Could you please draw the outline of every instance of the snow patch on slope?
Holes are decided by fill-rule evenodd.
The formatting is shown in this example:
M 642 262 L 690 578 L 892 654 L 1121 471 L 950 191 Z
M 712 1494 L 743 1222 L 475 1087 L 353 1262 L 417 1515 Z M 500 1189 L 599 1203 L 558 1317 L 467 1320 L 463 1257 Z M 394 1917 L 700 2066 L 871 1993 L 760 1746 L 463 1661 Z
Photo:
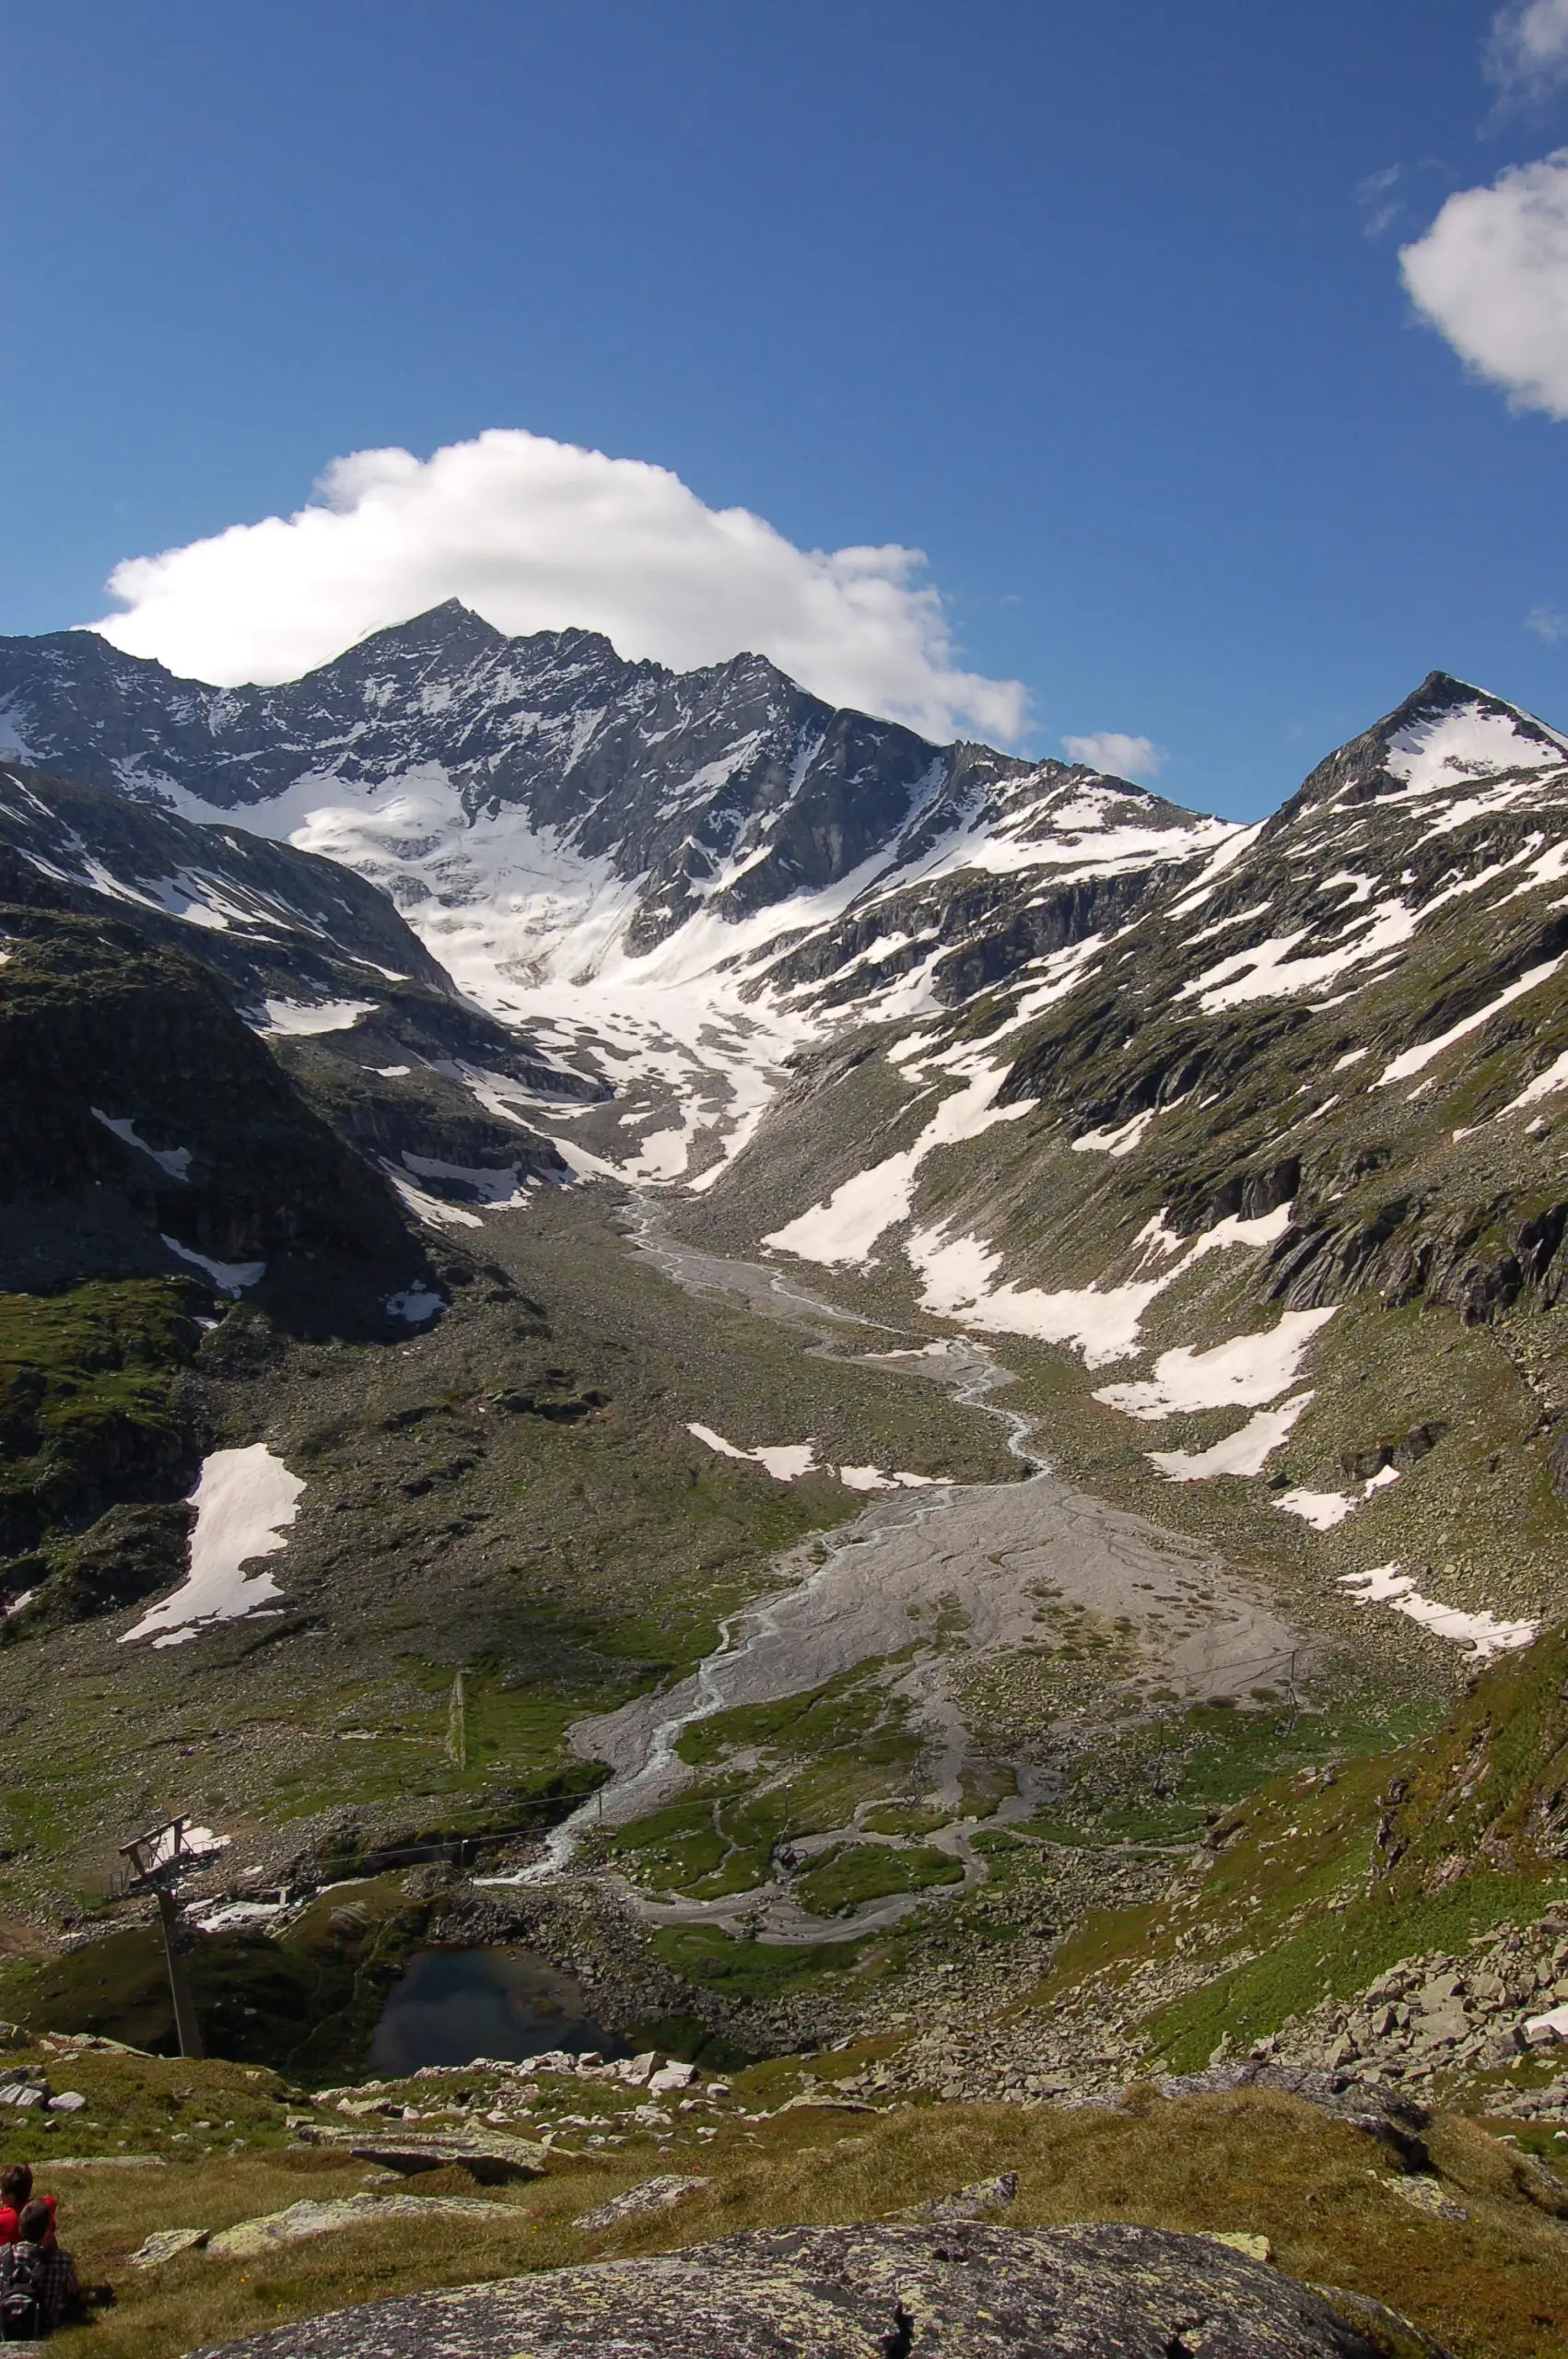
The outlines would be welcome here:
M 810 1473 L 823 1471 L 816 1458 L 814 1443 L 743 1449 L 701 1423 L 688 1423 L 686 1430 L 711 1450 L 732 1460 L 758 1463 L 775 1479 L 783 1482 L 798 1480 Z
M 1182 1482 L 1206 1481 L 1220 1476 L 1253 1477 L 1260 1473 L 1269 1457 L 1282 1442 L 1315 1395 L 1309 1389 L 1270 1410 L 1258 1410 L 1238 1430 L 1200 1452 L 1175 1451 L 1145 1453 L 1158 1472 L 1167 1479 Z
M 1210 1014 L 1251 1001 L 1319 992 L 1353 969 L 1394 953 L 1417 932 L 1418 917 L 1402 900 L 1380 907 L 1371 906 L 1348 933 L 1325 950 L 1310 955 L 1298 950 L 1312 930 L 1305 927 L 1232 955 L 1182 986 L 1176 995 L 1176 1003 L 1196 996 L 1202 1012 Z
M 1380 1088 L 1416 1074 L 1459 1040 L 1489 1022 L 1510 1004 L 1533 991 L 1554 976 L 1564 963 L 1562 956 L 1528 969 L 1483 1008 L 1462 1019 L 1440 1036 L 1396 1056 L 1386 1067 L 1374 1086 Z
M 252 1027 L 262 1037 L 313 1037 L 353 1027 L 363 1015 L 373 1012 L 377 1003 L 354 1001 L 302 1002 L 270 998 L 263 1003 L 264 1021 L 253 1023 Z
M 1182 1345 L 1159 1355 L 1152 1379 L 1100 1389 L 1094 1398 L 1138 1419 L 1152 1420 L 1212 1408 L 1269 1403 L 1295 1381 L 1301 1362 L 1313 1337 L 1336 1313 L 1334 1307 L 1282 1313 L 1274 1329 L 1234 1338 L 1204 1351 Z
M 127 1118 L 114 1118 L 94 1107 L 89 1109 L 96 1120 L 123 1143 L 137 1149 L 162 1168 L 166 1175 L 181 1182 L 188 1181 L 193 1151 L 183 1148 L 159 1150 L 152 1146 L 139 1135 L 135 1121 Z
M 280 1592 L 271 1571 L 246 1572 L 246 1565 L 287 1547 L 284 1532 L 297 1519 L 298 1499 L 306 1485 L 263 1443 L 216 1451 L 204 1461 L 200 1481 L 190 1500 L 196 1511 L 186 1581 L 122 1637 L 122 1644 L 148 1636 L 159 1649 L 195 1638 L 199 1629 L 242 1617 Z
M 216 1287 L 236 1297 L 242 1291 L 259 1283 L 265 1273 L 266 1261 L 240 1263 L 225 1262 L 205 1255 L 163 1233 L 159 1241 L 176 1257 L 203 1271 Z
M 423 1325 L 447 1306 L 444 1297 L 421 1284 L 405 1290 L 394 1293 L 385 1299 L 385 1308 L 390 1317 L 400 1319 L 414 1326 Z
M 1104 1152 L 1117 1159 L 1134 1152 L 1160 1109 L 1151 1108 L 1134 1115 L 1121 1125 L 1083 1133 L 1071 1142 L 1071 1152 Z
M 1472 1657 L 1482 1661 L 1499 1652 L 1519 1649 L 1533 1643 L 1540 1629 L 1539 1620 L 1504 1621 L 1486 1611 L 1472 1613 L 1444 1605 L 1418 1592 L 1412 1579 L 1400 1573 L 1397 1561 L 1341 1577 L 1340 1585 L 1352 1593 L 1351 1602 L 1359 1606 L 1386 1602 L 1442 1638 L 1468 1647 Z
M 972 1236 L 949 1237 L 939 1227 L 913 1232 L 906 1248 L 922 1280 L 921 1303 L 926 1309 L 985 1332 L 1015 1333 L 1080 1348 L 1087 1367 L 1094 1367 L 1126 1357 L 1137 1348 L 1141 1315 L 1168 1282 L 1166 1278 L 1131 1281 L 1107 1288 L 1088 1287 L 1050 1290 L 996 1281 L 1002 1259 L 1000 1249 Z
M 412 1180 L 404 1179 L 390 1167 L 383 1166 L 391 1185 L 418 1218 L 427 1226 L 478 1228 L 484 1226 L 478 1214 L 459 1203 L 446 1202 L 421 1190 Z
M 1358 1502 L 1344 1493 L 1317 1491 L 1297 1485 L 1279 1494 L 1272 1503 L 1279 1510 L 1296 1516 L 1319 1532 L 1336 1528 L 1354 1511 Z
M 1414 722 L 1393 737 L 1384 768 L 1403 785 L 1403 793 L 1380 800 L 1421 800 L 1471 779 L 1561 765 L 1568 757 L 1568 740 L 1557 738 L 1538 722 L 1518 726 L 1521 716 L 1485 707 L 1480 701 L 1446 711 L 1432 720 Z
M 1568 1086 L 1568 1050 L 1564 1050 L 1515 1097 L 1501 1109 L 1498 1119 L 1538 1103 L 1546 1097 Z
M 1153 1276 L 1130 1278 L 1116 1285 L 1051 1290 L 995 1282 L 1001 1250 L 972 1236 L 951 1238 L 939 1226 L 916 1231 L 907 1239 L 907 1253 L 922 1278 L 922 1307 L 987 1332 L 1013 1332 L 1079 1348 L 1088 1367 L 1097 1367 L 1129 1356 L 1139 1348 L 1141 1318 L 1151 1304 L 1210 1252 L 1238 1247 L 1260 1248 L 1277 1242 L 1289 1226 L 1290 1205 L 1249 1220 L 1232 1215 L 1194 1238 L 1181 1258 Z M 1176 1241 L 1158 1215 L 1134 1243 L 1143 1253 L 1169 1251 Z
M 404 1150 L 402 1163 L 415 1180 L 449 1180 L 470 1190 L 474 1202 L 491 1208 L 518 1208 L 527 1202 L 520 1178 L 517 1161 L 503 1167 L 467 1167 Z
M 867 1493 L 906 1488 L 940 1486 L 947 1478 L 927 1476 L 907 1472 L 887 1473 L 873 1465 L 834 1468 L 817 1461 L 814 1443 L 743 1449 L 705 1425 L 689 1422 L 685 1429 L 710 1449 L 731 1460 L 760 1464 L 776 1481 L 791 1482 L 813 1473 L 825 1473 L 851 1490 Z

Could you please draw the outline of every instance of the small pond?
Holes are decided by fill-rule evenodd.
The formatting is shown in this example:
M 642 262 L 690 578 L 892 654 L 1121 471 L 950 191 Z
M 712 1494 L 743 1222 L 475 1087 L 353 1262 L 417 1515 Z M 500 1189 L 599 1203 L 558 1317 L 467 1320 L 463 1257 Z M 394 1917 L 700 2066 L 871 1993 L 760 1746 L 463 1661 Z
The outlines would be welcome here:
M 369 2049 L 369 2071 L 387 2077 L 404 2076 L 426 2065 L 466 2064 L 479 2057 L 520 2061 L 554 2048 L 578 2053 L 597 2049 L 607 2058 L 626 2056 L 631 2050 L 590 2014 L 588 1996 L 575 1978 L 532 1953 L 516 1948 L 429 1949 L 415 1954 L 388 1996 Z

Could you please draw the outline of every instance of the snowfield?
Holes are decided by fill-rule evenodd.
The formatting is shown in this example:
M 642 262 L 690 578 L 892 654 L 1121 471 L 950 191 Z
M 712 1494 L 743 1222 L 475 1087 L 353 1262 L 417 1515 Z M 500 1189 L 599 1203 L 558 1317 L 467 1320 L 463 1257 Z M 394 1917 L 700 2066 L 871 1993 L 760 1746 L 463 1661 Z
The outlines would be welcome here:
M 729 1459 L 758 1464 L 777 1481 L 792 1482 L 814 1473 L 825 1473 L 852 1490 L 863 1493 L 942 1486 L 947 1478 L 927 1476 L 907 1472 L 887 1473 L 873 1465 L 835 1468 L 817 1460 L 815 1442 L 743 1449 L 702 1423 L 688 1423 L 686 1430 L 711 1450 Z
M 281 1593 L 271 1571 L 246 1572 L 246 1565 L 286 1548 L 286 1529 L 295 1521 L 305 1485 L 263 1443 L 217 1451 L 205 1459 L 196 1490 L 190 1496 L 197 1515 L 190 1544 L 190 1570 L 182 1585 L 122 1636 L 121 1644 L 149 1637 L 156 1648 L 170 1647 L 194 1639 L 201 1628 L 244 1617 Z
M 1410 725 L 1395 736 L 1385 768 L 1401 782 L 1402 792 L 1383 800 L 1427 802 L 1441 791 L 1481 778 L 1497 777 L 1561 765 L 1568 757 L 1568 740 L 1517 714 L 1488 710 L 1478 702 Z
M 650 949 L 634 946 L 648 878 L 622 874 L 608 854 L 586 851 L 574 830 L 536 823 L 520 804 L 496 799 L 472 807 L 448 767 L 430 759 L 375 781 L 317 770 L 242 812 L 245 829 L 340 862 L 381 886 L 465 992 L 490 1013 L 539 1039 L 572 1071 L 604 1074 L 632 1106 L 649 1093 L 678 1114 L 646 1137 L 579 1164 L 644 1185 L 711 1184 L 749 1139 L 787 1078 L 786 1061 L 803 1045 L 832 1036 L 843 1019 L 815 986 L 789 986 L 774 974 L 784 944 L 793 955 L 910 892 L 978 877 L 1037 875 L 1052 885 L 1214 854 L 1242 831 L 1211 817 L 1144 826 L 1126 815 L 1148 801 L 1137 790 L 1051 765 L 975 790 L 946 827 L 931 835 L 929 819 L 946 781 L 946 757 L 936 756 L 887 841 L 838 881 L 743 910 L 727 898 L 770 852 L 778 813 L 755 814 L 696 893 L 692 913 Z M 866 970 L 862 1013 L 900 1019 L 941 1014 L 926 965 L 882 980 L 875 962 L 902 949 L 907 934 L 895 924 L 828 978 Z M 853 1197 L 784 1249 L 853 1259 L 872 1212 Z M 298 1034 L 347 1027 L 363 1012 L 357 1003 L 267 1003 L 267 1030 Z M 679 800 L 696 815 L 756 750 L 740 740 L 720 764 L 685 780 Z M 1027 1108 L 993 1109 L 972 1063 L 950 1121 L 1012 1120 Z M 172 783 L 159 791 L 182 818 L 232 829 L 236 816 Z M 1056 994 L 1059 957 L 1037 960 L 1036 988 L 1020 1019 Z M 973 1135 L 962 1128 L 922 1142 L 903 1168 L 882 1175 L 897 1193 L 942 1135 Z M 529 1118 L 549 1131 L 554 1117 L 534 1106 Z M 1085 945 L 1077 945 L 1066 963 L 1076 975 Z M 604 715 L 582 715 L 589 735 Z
M 1152 1420 L 1209 1408 L 1269 1403 L 1296 1380 L 1302 1360 L 1314 1335 L 1336 1314 L 1332 1308 L 1282 1314 L 1273 1330 L 1240 1336 L 1204 1351 L 1180 1345 L 1159 1356 L 1151 1380 L 1102 1388 L 1094 1398 L 1136 1418 Z
M 1352 1593 L 1351 1602 L 1359 1606 L 1384 1602 L 1448 1642 L 1466 1646 L 1473 1657 L 1483 1661 L 1497 1653 L 1518 1649 L 1532 1643 L 1541 1627 L 1538 1620 L 1504 1621 L 1486 1611 L 1472 1614 L 1444 1605 L 1419 1593 L 1411 1578 L 1402 1575 L 1397 1563 L 1390 1563 L 1340 1578 L 1340 1586 Z
M 264 1261 L 241 1263 L 224 1262 L 205 1255 L 163 1233 L 159 1241 L 177 1258 L 203 1271 L 216 1286 L 234 1297 L 260 1282 L 265 1273 L 267 1265 Z
M 1291 1398 L 1275 1409 L 1256 1412 L 1238 1430 L 1205 1449 L 1197 1453 L 1179 1450 L 1146 1453 L 1159 1473 L 1168 1479 L 1183 1482 L 1206 1481 L 1223 1475 L 1251 1477 L 1259 1474 L 1270 1454 L 1281 1445 L 1315 1395 L 1310 1390 Z

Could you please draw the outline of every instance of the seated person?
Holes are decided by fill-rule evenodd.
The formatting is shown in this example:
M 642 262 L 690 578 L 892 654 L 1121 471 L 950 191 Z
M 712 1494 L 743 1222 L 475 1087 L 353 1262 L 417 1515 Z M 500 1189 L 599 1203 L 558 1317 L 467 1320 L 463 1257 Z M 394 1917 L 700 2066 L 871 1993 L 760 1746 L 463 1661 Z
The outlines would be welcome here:
M 9 2245 L 17 2240 L 20 2212 L 33 2198 L 33 2173 L 27 2164 L 16 2164 L 0 2170 L 0 2246 Z M 50 2194 L 38 2199 L 48 2212 L 50 2222 L 47 2247 L 52 2249 L 56 2242 L 55 2226 L 56 2199 Z
M 64 2319 L 80 2315 L 80 2291 L 73 2259 L 53 2241 L 53 2216 L 43 2202 L 29 2201 L 21 2207 L 16 2241 L 0 2248 L 0 2332 L 7 2341 L 35 2339 L 52 2334 Z

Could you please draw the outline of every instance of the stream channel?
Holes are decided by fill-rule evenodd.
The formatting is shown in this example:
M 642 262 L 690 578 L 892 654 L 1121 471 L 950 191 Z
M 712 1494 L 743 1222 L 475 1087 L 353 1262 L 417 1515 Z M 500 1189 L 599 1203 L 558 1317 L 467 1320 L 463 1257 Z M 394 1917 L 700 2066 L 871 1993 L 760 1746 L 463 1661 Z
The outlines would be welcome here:
M 948 1386 L 955 1400 L 1005 1425 L 1010 1450 L 1028 1471 L 1018 1481 L 884 1494 L 828 1541 L 819 1535 L 777 1560 L 775 1590 L 724 1620 L 716 1649 L 673 1688 L 575 1723 L 568 1734 L 576 1753 L 610 1766 L 609 1781 L 552 1833 L 542 1859 L 497 1884 L 539 1884 L 568 1872 L 585 1834 L 625 1825 L 673 1799 L 690 1780 L 675 1748 L 685 1729 L 717 1713 L 799 1695 L 872 1659 L 910 1654 L 889 1680 L 942 1750 L 928 1790 L 954 1811 L 954 1822 L 928 1838 L 961 1863 L 964 1880 L 941 1888 L 949 1898 L 986 1879 L 972 1838 L 980 1822 L 957 1815 L 968 1740 L 954 1681 L 980 1653 L 1039 1644 L 1042 1599 L 1132 1629 L 1137 1642 L 1136 1686 L 1191 1704 L 1307 1671 L 1315 1649 L 1249 1583 L 1202 1545 L 1087 1495 L 1054 1473 L 1032 1442 L 1033 1421 L 990 1397 L 1014 1379 L 982 1344 L 892 1329 L 803 1293 L 780 1268 L 726 1259 L 669 1238 L 645 1203 L 632 1229 L 636 1244 L 672 1281 L 695 1293 L 740 1296 L 755 1312 L 816 1331 L 813 1356 L 857 1360 Z M 893 1894 L 830 1920 L 811 1914 L 780 1884 L 707 1901 L 652 1901 L 612 1870 L 597 1874 L 652 1923 L 708 1923 L 787 1942 L 860 1939 L 931 1901 L 930 1892 Z M 1030 1816 L 1039 1805 L 1028 1764 L 1017 1764 L 1019 1790 L 986 1820 L 990 1827 Z M 797 1843 L 797 1857 L 867 1834 L 857 1825 Z M 958 1619 L 966 1645 L 941 1644 Z

